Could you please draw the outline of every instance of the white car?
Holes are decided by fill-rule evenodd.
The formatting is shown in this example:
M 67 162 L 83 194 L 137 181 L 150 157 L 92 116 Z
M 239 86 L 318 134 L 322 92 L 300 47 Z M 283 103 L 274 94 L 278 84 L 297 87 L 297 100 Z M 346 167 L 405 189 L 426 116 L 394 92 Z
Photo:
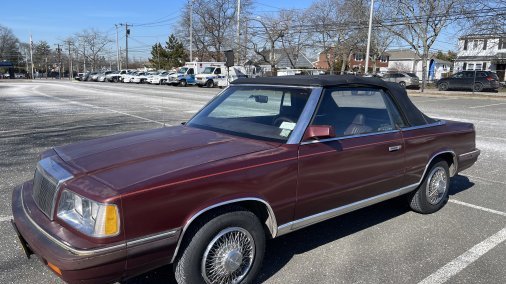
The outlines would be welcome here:
M 137 75 L 139 73 L 137 72 L 127 72 L 127 73 L 122 75 L 122 82 L 125 83 L 130 83 L 132 81 L 133 77 Z
M 166 83 L 169 75 L 174 73 L 175 72 L 166 71 L 162 71 L 155 75 L 154 75 L 150 78 L 148 78 L 148 82 L 152 84 L 157 84 L 162 85 Z
M 150 74 L 146 72 L 139 72 L 139 73 L 131 78 L 130 82 L 133 83 L 139 84 L 140 83 L 144 83 L 147 79 Z

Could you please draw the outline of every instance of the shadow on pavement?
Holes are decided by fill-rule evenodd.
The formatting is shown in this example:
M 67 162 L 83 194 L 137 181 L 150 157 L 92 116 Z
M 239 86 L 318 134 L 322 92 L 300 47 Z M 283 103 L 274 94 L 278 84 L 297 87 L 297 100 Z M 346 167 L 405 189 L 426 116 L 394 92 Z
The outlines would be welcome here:
M 410 211 L 405 195 L 360 210 L 343 215 L 278 238 L 268 241 L 265 256 L 259 276 L 256 283 L 262 283 L 266 281 L 280 270 L 291 260 L 294 255 L 305 253 L 328 243 L 369 228 L 404 214 Z M 156 284 L 169 283 L 176 283 L 171 264 L 155 270 L 129 280 L 125 283 L 131 284 L 150 283 Z M 455 195 L 470 188 L 475 185 L 466 176 L 458 175 L 451 179 L 449 195 Z

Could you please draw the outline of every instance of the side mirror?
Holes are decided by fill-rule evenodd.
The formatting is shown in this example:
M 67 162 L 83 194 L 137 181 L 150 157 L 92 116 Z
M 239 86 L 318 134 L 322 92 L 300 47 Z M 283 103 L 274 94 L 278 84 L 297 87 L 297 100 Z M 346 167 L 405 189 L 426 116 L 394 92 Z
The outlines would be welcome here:
M 332 138 L 336 137 L 335 130 L 333 126 L 329 125 L 312 125 L 307 128 L 303 138 L 304 142 L 306 140 L 314 139 L 318 140 L 319 139 Z

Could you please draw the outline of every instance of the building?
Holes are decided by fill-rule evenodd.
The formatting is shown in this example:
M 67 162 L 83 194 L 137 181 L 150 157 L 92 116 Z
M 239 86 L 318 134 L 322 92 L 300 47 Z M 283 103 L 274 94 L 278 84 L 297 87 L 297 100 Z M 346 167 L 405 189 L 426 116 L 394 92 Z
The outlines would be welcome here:
M 422 67 L 422 58 L 416 54 L 416 52 L 410 49 L 398 49 L 394 50 L 388 50 L 389 58 L 388 67 L 380 70 L 383 72 L 388 72 L 397 71 L 414 73 L 421 79 L 423 74 Z M 435 57 L 435 54 L 429 54 L 427 62 L 427 77 L 429 81 L 437 80 L 445 76 L 451 71 L 452 63 L 447 61 L 442 60 Z
M 484 70 L 496 72 L 501 81 L 505 81 L 506 57 L 506 34 L 490 35 L 479 35 L 474 34 L 461 37 L 458 44 L 459 48 L 455 62 L 455 71 L 470 70 Z
M 318 60 L 314 62 L 315 68 L 326 70 L 330 70 L 330 66 L 329 62 L 336 62 L 341 61 L 341 55 L 337 54 L 337 56 L 335 56 L 334 48 L 330 48 L 327 52 L 323 51 L 319 53 Z M 365 52 L 357 51 L 359 52 L 352 52 L 348 59 L 347 66 L 347 70 L 358 72 L 364 72 L 365 64 Z M 370 57 L 369 66 L 371 69 L 376 68 L 373 73 L 379 72 L 383 69 L 388 67 L 389 55 L 388 53 L 384 53 L 378 58 L 377 58 L 375 62 Z M 329 58 L 327 61 L 327 57 Z

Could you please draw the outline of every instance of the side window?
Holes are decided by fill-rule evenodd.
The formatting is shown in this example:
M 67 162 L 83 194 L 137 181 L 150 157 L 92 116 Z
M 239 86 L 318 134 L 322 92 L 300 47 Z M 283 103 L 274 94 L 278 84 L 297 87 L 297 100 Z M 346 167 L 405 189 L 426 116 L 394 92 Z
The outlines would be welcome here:
M 194 73 L 194 72 L 193 68 L 190 68 L 187 73 L 189 75 L 193 75 Z
M 221 68 L 216 68 L 215 72 L 213 73 L 216 74 L 221 74 Z
M 402 120 L 395 106 L 382 90 L 370 88 L 339 88 L 326 90 L 324 94 L 312 123 L 314 125 L 329 125 L 333 126 L 338 137 L 394 130 L 403 125 Z

